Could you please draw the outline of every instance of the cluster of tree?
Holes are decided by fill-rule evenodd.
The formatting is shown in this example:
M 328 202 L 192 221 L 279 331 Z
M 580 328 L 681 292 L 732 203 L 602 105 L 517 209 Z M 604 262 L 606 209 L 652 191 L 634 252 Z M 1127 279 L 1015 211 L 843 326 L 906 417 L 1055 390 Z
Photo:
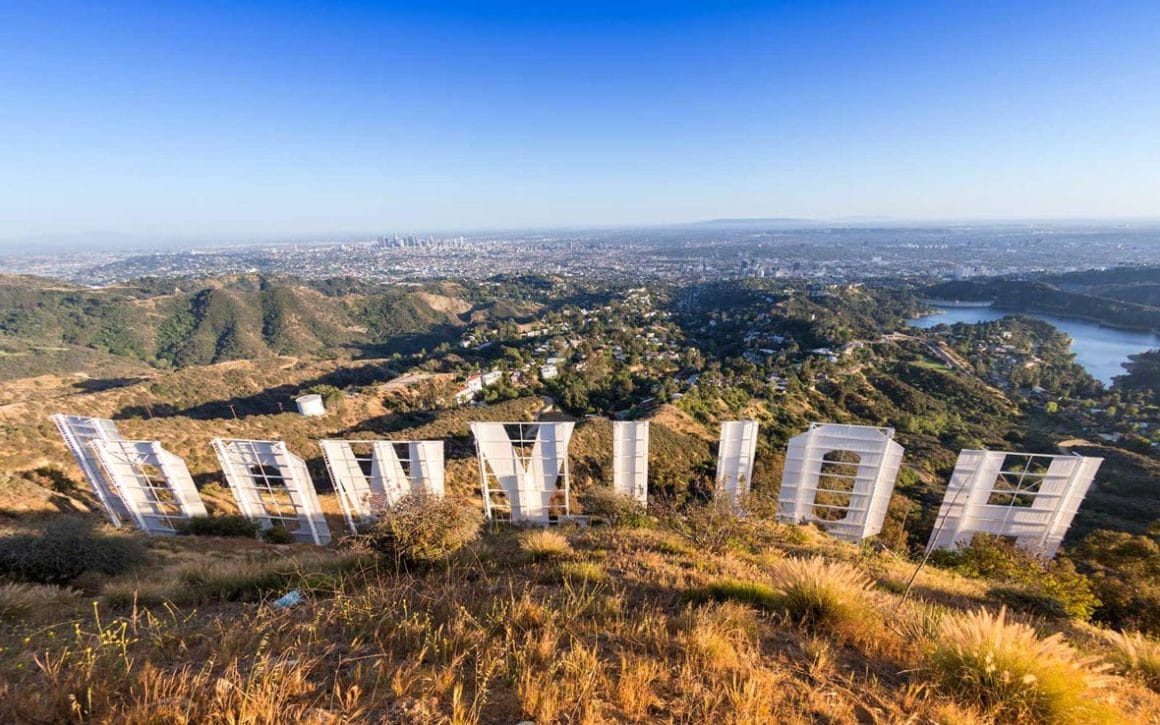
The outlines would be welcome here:
M 139 297 L 131 291 L 112 291 L 100 293 L 56 288 L 38 289 L 26 286 L 6 287 L 0 285 L 0 331 L 5 335 L 30 341 L 50 343 L 55 342 L 92 349 L 114 355 L 140 359 L 148 358 L 144 334 L 141 329 L 140 314 L 134 306 Z
M 1117 390 L 1127 393 L 1151 393 L 1155 401 L 1155 391 L 1160 391 L 1160 348 L 1129 356 L 1131 360 L 1126 365 L 1127 371 L 1125 375 L 1117 376 L 1114 380 L 1114 385 Z
M 1097 396 L 1102 386 L 1075 360 L 1070 337 L 1043 320 L 1022 316 L 1010 316 L 999 320 L 974 324 L 959 323 L 933 328 L 932 333 L 949 344 L 960 356 L 972 363 L 975 374 L 984 379 L 1002 383 L 1014 389 L 1042 388 L 1051 395 L 1070 397 Z
M 1142 631 L 1152 636 L 1160 636 L 1160 535 L 1154 526 L 1146 535 L 1135 535 L 1121 531 L 1099 530 L 1088 535 L 1065 555 L 1087 576 L 1100 603 L 1094 612 L 1097 620 L 1114 627 Z

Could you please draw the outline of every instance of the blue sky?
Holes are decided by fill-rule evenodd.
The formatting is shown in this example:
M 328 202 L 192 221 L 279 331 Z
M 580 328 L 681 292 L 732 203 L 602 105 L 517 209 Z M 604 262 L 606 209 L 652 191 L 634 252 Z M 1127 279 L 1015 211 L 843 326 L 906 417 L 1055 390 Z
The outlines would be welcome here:
M 236 2 L 15 2 L 0 4 L 0 238 L 117 233 L 230 239 L 503 227 L 654 223 L 743 216 L 942 218 L 1160 216 L 1160 2 L 506 3 L 472 3 Z

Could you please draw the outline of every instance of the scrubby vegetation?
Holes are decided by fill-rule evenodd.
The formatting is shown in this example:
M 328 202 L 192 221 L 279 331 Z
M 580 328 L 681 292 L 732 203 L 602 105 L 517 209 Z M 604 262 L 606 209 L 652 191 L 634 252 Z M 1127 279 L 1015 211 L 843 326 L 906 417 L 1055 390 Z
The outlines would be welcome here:
M 1120 628 L 1140 630 L 1154 636 L 1160 636 L 1160 546 L 1154 536 L 1134 535 L 1123 532 L 1100 530 L 1088 535 L 1068 555 L 1086 574 L 1093 590 L 1100 603 L 1095 612 L 1095 620 Z
M 271 544 L 282 545 L 287 545 L 295 542 L 295 537 L 289 530 L 282 526 L 271 526 L 259 531 L 259 537 L 264 541 Z
M 464 723 L 655 721 L 758 722 L 1069 722 L 1146 721 L 1160 715 L 1160 698 L 1146 686 L 1155 652 L 1145 640 L 1005 612 L 987 596 L 987 583 L 934 569 L 922 572 L 911 600 L 895 594 L 911 563 L 836 541 L 811 528 L 777 525 L 751 515 L 746 523 L 752 536 L 716 553 L 695 547 L 664 520 L 645 528 L 488 529 L 434 566 L 398 568 L 392 558 L 298 546 L 277 550 L 257 541 L 181 537 L 147 540 L 147 564 L 123 575 L 88 580 L 96 600 L 56 587 L 0 587 L 0 605 L 9 623 L 0 632 L 0 719 L 11 722 L 75 720 L 133 722 L 445 722 Z M 291 590 L 303 596 L 298 605 L 275 607 L 272 603 Z M 1104 656 L 1129 677 L 1108 677 Z M 439 522 L 441 514 L 425 506 L 417 518 Z
M 347 294 L 334 294 L 333 283 L 247 275 L 207 280 L 140 280 L 134 284 L 97 290 L 29 278 L 0 278 L 0 337 L 84 352 L 86 361 L 93 362 L 92 352 L 161 367 L 203 365 L 232 360 L 268 358 L 275 355 L 334 355 L 348 345 L 365 345 L 385 354 L 414 351 L 446 341 L 469 321 L 457 315 L 473 308 L 468 300 L 438 295 L 447 291 L 470 298 L 474 291 L 448 284 L 419 288 L 359 283 L 348 286 Z M 518 316 L 518 305 L 476 311 L 479 318 Z M 37 359 L 31 355 L 0 378 L 21 377 Z M 43 372 L 58 372 L 62 358 L 55 369 L 48 366 Z
M 483 519 L 478 508 L 465 501 L 452 497 L 439 497 L 424 493 L 410 493 L 392 505 L 383 507 L 378 513 L 378 519 L 365 534 L 358 537 L 358 542 L 400 566 L 429 566 L 445 561 L 479 535 Z
M 559 532 L 547 529 L 531 529 L 520 533 L 518 538 L 520 549 L 534 560 L 564 559 L 572 556 L 573 550 L 567 538 Z
M 645 525 L 647 521 L 647 507 L 629 496 L 620 494 L 605 486 L 592 486 L 581 492 L 578 498 L 584 513 L 596 520 L 611 524 L 633 527 Z
M 259 530 L 258 524 L 240 515 L 217 514 L 216 515 L 192 517 L 181 524 L 178 528 L 178 533 L 188 535 L 254 538 L 258 536 Z
M 941 550 L 932 553 L 931 562 L 971 577 L 984 578 L 997 583 L 991 590 L 992 595 L 1012 608 L 1043 616 L 1072 618 L 1085 621 L 1091 618 L 1101 604 L 1088 578 L 1077 571 L 1073 562 L 1065 558 L 1045 562 L 1020 549 L 1012 542 L 1004 538 L 982 534 L 974 537 L 969 545 L 955 550 Z
M 672 502 L 658 501 L 656 507 L 667 525 L 687 538 L 697 549 L 718 554 L 745 545 L 750 528 L 737 510 L 727 501 L 719 498 L 706 502 L 692 502 L 681 507 Z
M 1066 723 L 1097 722 L 1105 718 L 1115 718 L 1115 711 L 1101 696 L 1109 683 L 1098 658 L 1082 655 L 1064 641 L 1060 632 L 1042 639 L 1028 624 L 1009 621 L 1003 609 L 996 614 L 983 610 L 946 618 L 931 651 L 930 666 L 940 685 L 965 702 L 977 705 L 983 713 L 1000 721 L 1027 721 Z
M 96 523 L 91 518 L 73 517 L 53 517 L 30 523 L 9 526 L 0 531 L 0 578 L 10 581 L 60 585 L 72 582 L 87 572 L 108 575 L 119 575 L 144 562 L 145 552 L 139 538 Z

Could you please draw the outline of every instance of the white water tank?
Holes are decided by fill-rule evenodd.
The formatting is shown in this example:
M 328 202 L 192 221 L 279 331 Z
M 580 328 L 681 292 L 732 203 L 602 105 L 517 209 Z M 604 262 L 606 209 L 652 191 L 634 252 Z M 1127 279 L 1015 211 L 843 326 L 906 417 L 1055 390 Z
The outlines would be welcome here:
M 318 394 L 308 394 L 295 399 L 299 413 L 304 416 L 309 416 L 313 417 L 326 415 L 326 411 L 322 396 Z

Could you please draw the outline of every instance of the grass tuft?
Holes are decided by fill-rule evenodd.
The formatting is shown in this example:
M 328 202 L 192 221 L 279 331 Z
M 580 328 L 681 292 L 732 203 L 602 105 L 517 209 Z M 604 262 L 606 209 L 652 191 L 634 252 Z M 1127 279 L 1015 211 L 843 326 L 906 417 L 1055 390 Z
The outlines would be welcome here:
M 771 586 L 757 582 L 732 579 L 725 579 L 713 582 L 691 593 L 691 598 L 695 601 L 711 600 L 723 602 L 730 601 L 746 604 L 762 610 L 776 611 L 782 609 L 783 599 L 780 593 Z
M 535 529 L 521 532 L 518 537 L 520 548 L 534 559 L 540 560 L 568 558 L 573 554 L 573 550 L 566 537 L 559 533 L 548 529 Z
M 752 609 L 736 602 L 725 602 L 696 608 L 687 612 L 683 618 L 679 640 L 684 648 L 691 677 L 703 678 L 740 673 L 750 668 L 758 627 Z
M 861 641 L 873 637 L 880 629 L 880 624 L 874 614 L 870 596 L 871 581 L 865 573 L 845 562 L 824 560 L 820 556 L 807 559 L 789 558 L 775 563 L 771 569 L 775 589 L 780 593 L 779 606 L 791 620 L 812 629 L 823 630 L 853 641 Z
M 1030 721 L 1059 723 L 1088 722 L 1110 717 L 1107 705 L 1098 699 L 1099 691 L 1108 684 L 1105 665 L 1098 664 L 1098 658 L 1082 656 L 1066 643 L 1059 633 L 1041 639 L 1029 625 L 1007 621 L 1005 608 L 995 616 L 983 608 L 975 612 L 946 618 L 929 656 L 929 664 L 940 687 L 969 707 L 977 707 L 998 721 Z
M 594 584 L 605 583 L 609 578 L 607 571 L 599 564 L 592 562 L 581 562 L 565 561 L 560 564 L 560 571 L 562 578 L 565 582 Z
M 1160 691 L 1160 643 L 1138 632 L 1126 633 L 1112 631 L 1104 633 L 1104 637 L 1111 649 L 1109 659 L 1119 671 L 1136 675 L 1143 679 L 1150 688 Z
M 0 584 L 0 619 L 13 619 L 27 616 L 38 611 L 56 608 L 62 604 L 75 602 L 81 594 L 77 590 L 52 585 L 17 583 Z

